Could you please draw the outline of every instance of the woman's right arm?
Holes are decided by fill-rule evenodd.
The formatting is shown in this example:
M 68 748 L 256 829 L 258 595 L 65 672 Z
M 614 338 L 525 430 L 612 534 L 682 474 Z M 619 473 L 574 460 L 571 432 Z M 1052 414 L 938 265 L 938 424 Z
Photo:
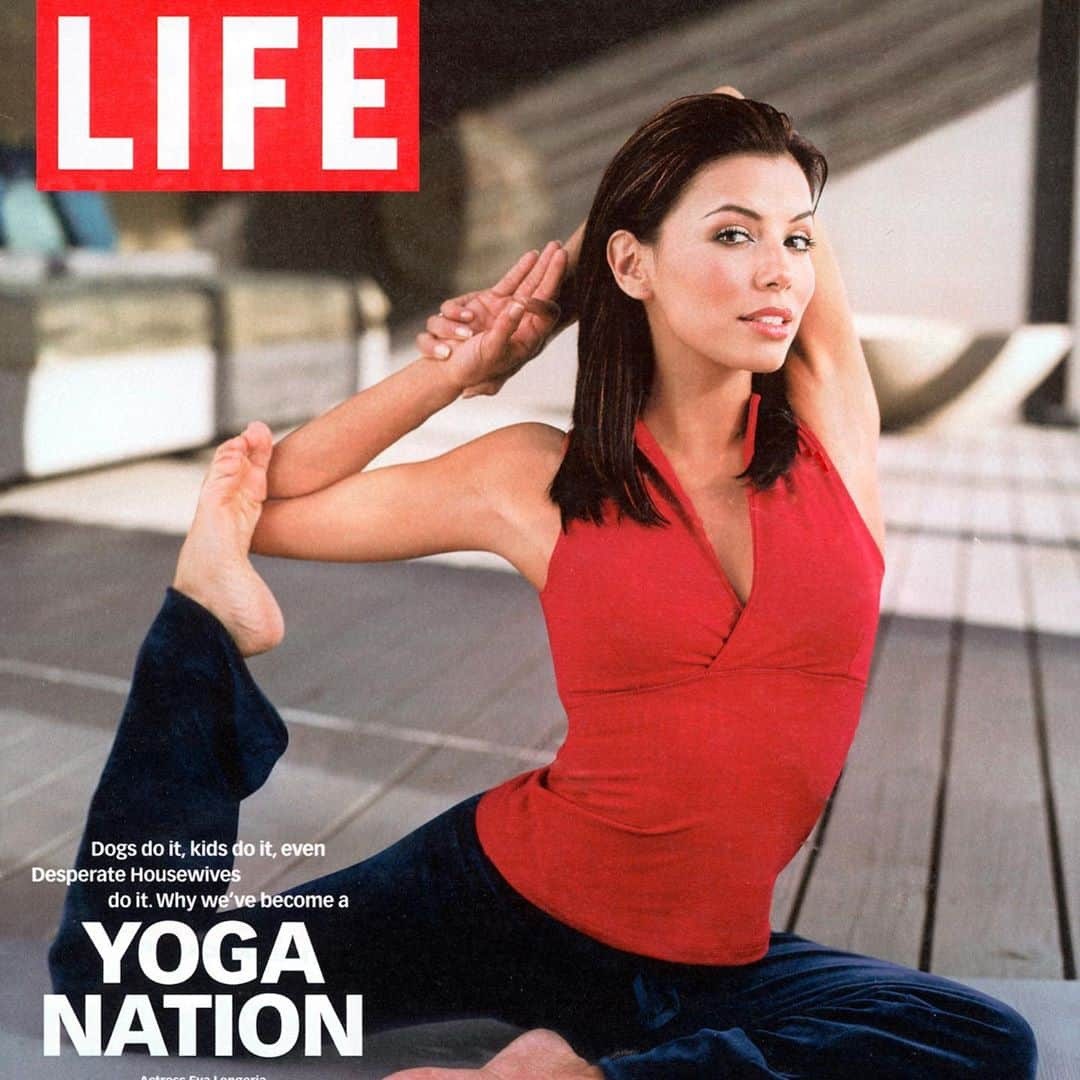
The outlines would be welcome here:
M 511 299 L 489 327 L 461 341 L 449 360 L 421 359 L 295 432 L 272 451 L 270 474 L 275 476 L 253 537 L 252 549 L 256 554 L 327 561 L 375 561 L 404 559 L 446 551 L 485 550 L 504 556 L 530 580 L 542 584 L 547 554 L 559 521 L 545 493 L 561 459 L 562 432 L 546 424 L 524 423 L 500 429 L 428 461 L 364 470 L 371 458 L 469 387 L 504 381 L 528 359 L 529 346 L 516 335 L 526 313 L 556 291 L 565 266 L 565 253 L 555 245 L 539 258 L 531 252 L 506 277 L 517 283 Z
M 364 562 L 406 559 L 449 551 L 482 550 L 502 555 L 539 589 L 544 582 L 547 560 L 559 528 L 558 511 L 546 494 L 561 460 L 563 432 L 546 424 L 529 422 L 498 429 L 433 459 L 361 471 L 308 495 L 265 503 L 253 538 L 252 549 L 256 554 L 323 561 Z
M 522 313 L 543 310 L 557 290 L 566 265 L 566 255 L 558 245 L 549 245 L 542 253 L 530 252 L 520 258 L 494 288 L 507 299 L 499 314 L 504 320 L 500 327 L 489 325 L 495 336 L 478 350 L 478 339 L 464 341 L 449 361 L 422 356 L 377 384 L 362 391 L 286 436 L 275 446 L 268 474 L 268 498 L 291 499 L 312 494 L 364 469 L 372 459 L 472 387 L 498 377 L 502 382 L 529 358 L 516 336 L 522 324 L 536 318 Z M 505 341 L 495 341 L 505 331 Z
M 286 436 L 274 448 L 268 472 L 267 487 L 269 499 L 291 499 L 312 494 L 362 470 L 373 458 L 450 403 L 463 392 L 447 367 L 429 358 L 419 358 L 380 382 L 360 392 Z

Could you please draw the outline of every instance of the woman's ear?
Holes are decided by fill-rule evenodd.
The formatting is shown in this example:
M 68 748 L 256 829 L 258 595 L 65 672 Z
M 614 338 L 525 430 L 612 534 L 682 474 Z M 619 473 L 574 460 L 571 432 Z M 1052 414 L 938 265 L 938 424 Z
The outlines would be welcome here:
M 609 238 L 607 245 L 607 260 L 616 281 L 622 291 L 631 297 L 642 301 L 652 298 L 650 267 L 651 263 L 651 251 L 627 230 L 617 230 Z

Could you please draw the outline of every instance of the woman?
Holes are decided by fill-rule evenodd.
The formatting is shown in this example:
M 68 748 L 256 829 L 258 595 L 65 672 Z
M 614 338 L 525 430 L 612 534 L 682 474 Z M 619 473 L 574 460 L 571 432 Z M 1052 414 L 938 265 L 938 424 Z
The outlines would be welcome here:
M 1036 1053 L 1029 1025 L 1007 1006 L 947 980 L 768 929 L 773 880 L 809 833 L 837 778 L 858 718 L 877 622 L 884 533 L 874 467 L 879 415 L 836 267 L 812 214 L 826 176 L 825 160 L 774 109 L 731 92 L 680 99 L 641 127 L 608 166 L 580 243 L 526 255 L 494 289 L 447 303 L 421 338 L 421 359 L 271 447 L 268 430 L 256 424 L 217 452 L 167 600 L 141 652 L 128 706 L 92 807 L 78 865 L 93 867 L 92 839 L 234 838 L 240 800 L 263 782 L 286 741 L 280 720 L 252 683 L 241 658 L 280 641 L 282 616 L 247 553 L 362 562 L 461 549 L 493 550 L 507 559 L 540 591 L 570 733 L 554 762 L 465 801 L 375 857 L 293 891 L 350 897 L 349 908 L 305 916 L 331 993 L 364 993 L 367 1030 L 450 1016 L 492 1015 L 530 1029 L 478 1073 L 494 1078 L 649 1077 L 1032 1077 Z M 362 472 L 377 453 L 461 394 L 492 393 L 537 350 L 558 319 L 553 302 L 570 261 L 580 316 L 580 364 L 572 432 L 526 423 L 496 431 L 431 461 Z M 50 963 L 58 991 L 85 990 L 100 981 L 79 920 L 119 921 L 92 885 L 73 885 Z M 265 943 L 286 914 L 261 909 L 244 912 Z M 470 1071 L 414 1069 L 397 1079 L 464 1075 Z M 190 915 L 200 930 L 222 917 Z

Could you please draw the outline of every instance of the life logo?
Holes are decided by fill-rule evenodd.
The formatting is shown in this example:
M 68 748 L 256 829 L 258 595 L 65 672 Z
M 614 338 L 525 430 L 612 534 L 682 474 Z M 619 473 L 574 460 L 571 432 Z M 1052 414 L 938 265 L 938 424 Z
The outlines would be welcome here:
M 37 0 L 37 184 L 41 190 L 186 190 L 190 191 L 417 190 L 419 177 L 419 0 Z

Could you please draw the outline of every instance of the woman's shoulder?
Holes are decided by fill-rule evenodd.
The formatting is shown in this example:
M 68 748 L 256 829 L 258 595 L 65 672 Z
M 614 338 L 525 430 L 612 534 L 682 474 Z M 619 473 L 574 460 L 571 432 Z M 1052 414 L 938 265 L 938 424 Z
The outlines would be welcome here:
M 503 446 L 517 448 L 526 453 L 532 453 L 541 455 L 562 454 L 567 433 L 558 427 L 547 423 L 536 421 L 526 421 L 505 426 L 492 431 L 488 437 Z
M 476 484 L 483 488 L 487 495 L 501 506 L 516 504 L 534 505 L 547 501 L 547 491 L 559 468 L 565 453 L 567 435 L 560 428 L 546 423 L 529 421 L 504 426 L 479 437 L 460 449 L 468 453 L 468 470 Z
M 546 477 L 548 484 L 560 465 L 565 452 L 567 434 L 557 427 L 543 422 L 529 421 L 509 425 L 493 430 L 473 442 L 473 457 L 490 482 L 524 483 L 534 478 L 538 483 Z
M 549 489 L 565 453 L 566 433 L 555 426 L 540 422 L 522 422 L 494 430 L 476 441 L 476 473 L 473 479 L 485 489 L 485 500 L 492 508 L 499 523 L 492 548 L 509 561 L 539 589 L 545 580 L 547 565 L 561 527 L 559 508 L 550 500 Z

